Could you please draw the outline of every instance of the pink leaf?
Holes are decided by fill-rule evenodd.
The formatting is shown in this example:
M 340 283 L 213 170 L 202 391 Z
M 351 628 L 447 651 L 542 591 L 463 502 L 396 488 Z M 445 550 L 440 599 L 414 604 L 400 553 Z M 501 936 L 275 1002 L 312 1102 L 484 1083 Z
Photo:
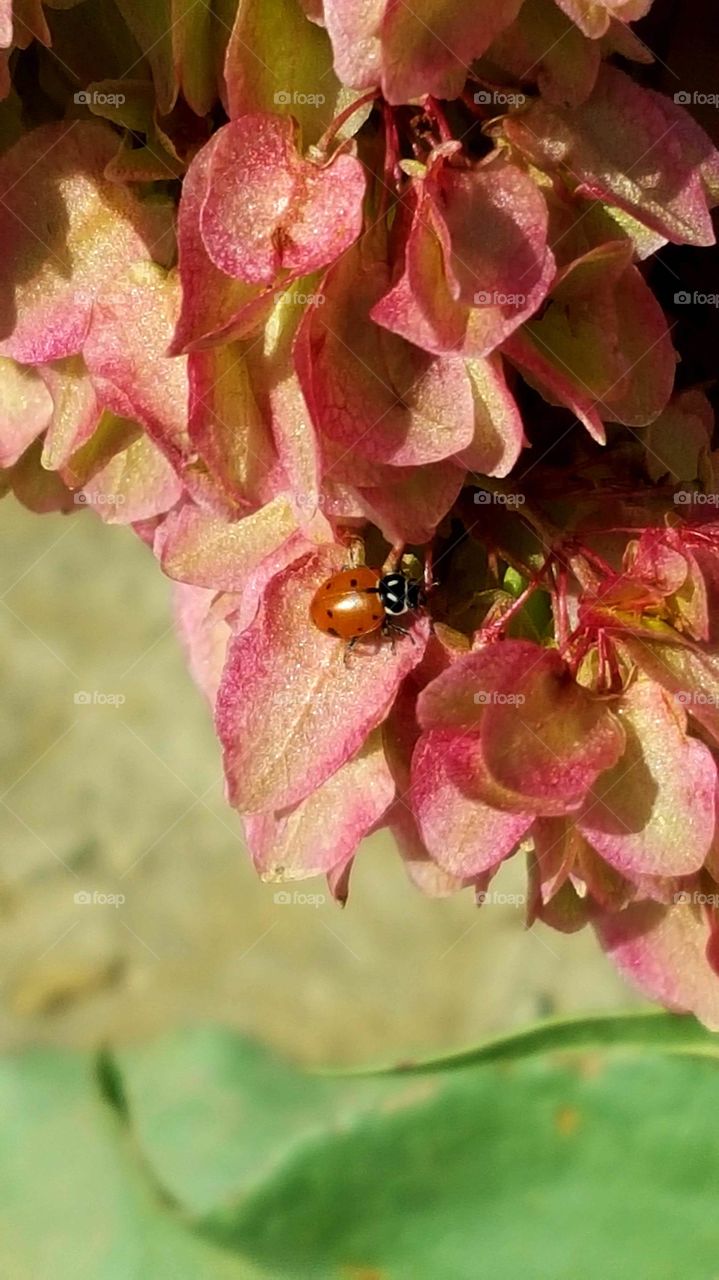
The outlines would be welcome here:
M 360 510 L 378 527 L 388 542 L 425 543 L 434 536 L 438 524 L 450 510 L 464 484 L 464 475 L 452 459 L 416 467 L 390 468 L 377 466 L 376 485 L 356 488 Z M 351 453 L 346 461 L 353 460 Z
M 182 493 L 181 481 L 165 456 L 146 435 L 141 435 L 137 440 L 119 452 L 86 480 L 76 498 L 91 506 L 107 524 L 130 524 L 163 514 L 175 505 Z M 73 462 L 63 468 L 63 475 L 72 477 Z
M 499 785 L 524 797 L 528 809 L 547 814 L 560 814 L 577 806 L 598 773 L 614 765 L 622 750 L 624 739 L 620 724 L 605 704 L 574 682 L 557 653 L 548 649 L 527 668 L 513 688 L 516 704 L 510 702 L 511 695 L 491 694 L 482 719 L 482 738 L 488 771 Z
M 655 682 L 677 696 L 677 700 L 706 730 L 719 746 L 719 654 L 713 651 L 703 652 L 694 646 L 690 647 L 660 643 L 625 635 L 621 641 L 621 648 L 639 668 Z
M 219 131 L 195 156 L 184 178 L 178 214 L 179 271 L 182 288 L 182 305 L 169 354 L 179 354 L 187 350 L 245 334 L 262 322 L 272 305 L 272 292 L 229 277 L 217 268 L 208 255 L 200 230 L 200 214 L 209 191 L 210 163 Z
M 324 21 L 333 44 L 335 72 L 342 82 L 355 88 L 367 88 L 380 83 L 382 53 L 379 36 L 382 19 L 388 0 L 365 0 L 361 5 L 352 0 L 324 0 Z
M 73 356 L 41 367 L 39 371 L 53 398 L 53 411 L 43 448 L 42 465 L 50 469 L 57 469 L 67 462 L 73 453 L 91 437 L 98 424 L 101 412 L 95 391 L 83 360 L 80 356 Z
M 309 605 L 318 586 L 340 568 L 344 559 L 340 549 L 326 548 L 280 572 L 267 586 L 260 612 L 250 627 L 232 641 L 217 704 L 217 727 L 223 745 L 230 802 L 244 812 L 291 807 L 315 790 L 357 751 L 369 733 L 386 715 L 402 679 L 421 659 L 427 639 L 427 624 L 423 619 L 414 624 L 412 636 L 400 639 L 394 647 L 379 636 L 368 640 L 346 661 L 344 643 L 315 629 L 309 617 Z
M 322 282 L 319 302 L 309 307 L 298 337 L 298 348 L 302 349 L 298 367 L 305 380 L 310 379 L 307 398 L 313 409 L 317 428 L 336 443 L 373 460 L 395 464 L 416 465 L 443 459 L 470 445 L 475 417 L 471 384 L 461 358 L 439 359 L 375 324 L 369 317 L 370 309 L 388 287 L 388 271 L 381 261 L 365 261 L 359 249 L 352 249 L 332 267 Z
M 471 382 L 475 409 L 474 434 L 471 443 L 457 455 L 457 461 L 466 469 L 488 476 L 504 477 L 510 473 L 520 455 L 524 441 L 524 430 L 519 408 L 507 384 L 502 359 L 497 353 L 487 358 L 468 361 L 466 367 Z
M 540 903 L 549 903 L 561 889 L 574 869 L 584 841 L 577 831 L 572 817 L 562 816 L 558 817 L 543 817 L 536 820 L 532 832 L 534 851 L 536 886 Z
M 381 731 L 375 730 L 356 754 L 295 808 L 277 813 L 261 813 L 245 818 L 246 834 L 256 868 L 265 880 L 293 880 L 305 878 L 343 867 L 354 856 L 361 841 L 383 816 L 394 798 L 395 786 L 385 758 Z
M 100 294 L 93 309 L 91 324 L 83 349 L 84 357 L 102 403 L 119 415 L 135 419 L 144 425 L 155 442 L 176 466 L 189 454 L 190 444 L 187 429 L 187 406 L 188 394 L 186 357 L 167 357 L 166 352 L 179 302 L 178 280 L 153 263 L 139 263 L 115 277 Z
M 600 443 L 605 438 L 601 422 L 618 421 L 631 426 L 643 426 L 653 421 L 667 404 L 673 387 L 676 358 L 664 314 L 638 269 L 629 262 L 631 247 L 627 241 L 614 241 L 591 251 L 566 268 L 552 290 L 550 304 L 541 319 L 532 319 L 504 345 L 503 352 L 550 402 L 564 404 L 576 413 Z
M 9 48 L 12 44 L 13 40 L 13 0 L 0 0 L 0 48 L 5 49 Z
M 189 395 L 189 436 L 212 475 L 235 508 L 264 501 L 269 498 L 277 470 L 277 455 L 269 427 L 258 405 L 247 359 L 239 343 L 228 343 L 189 353 L 188 359 Z
M 609 29 L 612 17 L 623 23 L 635 21 L 646 15 L 652 5 L 652 0 L 556 0 L 557 4 L 572 20 L 586 36 L 596 39 L 606 34 Z
M 503 126 L 506 136 L 540 167 L 563 170 L 570 182 L 579 184 L 579 194 L 618 206 L 673 242 L 705 245 L 715 243 L 706 189 L 716 182 L 719 160 L 709 138 L 681 106 L 660 94 L 640 86 L 621 71 L 604 63 L 591 97 L 569 113 L 555 110 L 541 101 L 534 102 L 526 114 L 507 117 Z
M 691 1012 L 711 1030 L 719 1031 L 719 981 L 705 954 L 710 932 L 702 909 L 689 905 L 678 905 L 668 908 L 652 903 L 639 903 L 619 912 L 606 913 L 595 925 L 602 945 L 621 972 L 649 997 L 678 1012 Z
M 223 520 L 187 502 L 167 518 L 156 537 L 155 546 L 163 571 L 171 578 L 218 591 L 239 592 L 244 589 L 250 577 L 268 557 L 281 556 L 281 568 L 299 556 L 309 545 L 300 532 L 291 505 L 285 497 L 278 497 L 256 512 L 235 521 Z
M 321 462 L 319 445 L 292 354 L 298 327 L 304 313 L 303 293 L 301 289 L 280 294 L 266 325 L 263 344 L 253 343 L 247 353 L 247 362 L 257 403 L 264 417 L 270 424 L 286 486 L 295 494 L 299 508 L 307 517 L 311 517 L 319 494 L 320 484 L 319 477 Z
M 412 803 L 426 847 L 439 866 L 453 876 L 474 877 L 490 869 L 514 851 L 534 820 L 533 813 L 503 811 L 477 797 L 477 789 L 484 771 L 480 738 L 474 734 L 460 735 L 451 730 L 435 729 L 422 735 L 415 751 L 412 764 Z
M 396 843 L 408 876 L 413 885 L 427 896 L 440 898 L 447 897 L 476 881 L 471 878 L 449 874 L 432 859 L 423 842 L 414 816 L 407 806 L 408 801 L 400 800 L 393 806 L 387 821 L 387 825 Z
M 250 284 L 271 286 L 282 271 L 301 276 L 329 264 L 357 238 L 361 230 L 365 177 L 362 165 L 355 158 L 339 152 L 323 167 L 302 158 L 295 145 L 296 126 L 290 118 L 259 114 L 241 117 L 220 129 L 213 139 L 209 164 L 208 187 L 200 217 L 201 234 L 208 254 L 219 269 Z
M 483 771 L 499 793 L 499 805 L 547 815 L 559 815 L 577 807 L 599 772 L 615 765 L 625 741 L 620 724 L 603 701 L 595 698 L 573 680 L 558 653 L 523 641 L 506 640 L 479 649 L 459 659 L 426 688 L 418 700 L 418 716 L 423 726 L 454 727 L 480 738 Z M 486 789 L 483 799 L 492 800 Z
M 7 468 L 14 464 L 32 441 L 44 431 L 52 416 L 53 402 L 49 392 L 42 379 L 36 371 L 18 364 L 11 359 L 0 357 L 0 467 Z
M 173 590 L 173 604 L 176 627 L 185 653 L 191 674 L 210 704 L 214 706 L 223 670 L 227 648 L 232 632 L 225 615 L 232 607 L 232 596 L 218 596 L 216 590 L 192 586 L 185 583 L 175 583 Z
M 615 868 L 631 877 L 643 874 L 670 876 L 686 875 L 701 868 L 712 842 L 715 826 L 716 765 L 708 748 L 686 735 L 684 712 L 651 680 L 639 678 L 623 697 L 622 718 L 627 737 L 626 750 L 617 764 L 598 779 L 586 801 L 577 825 L 589 843 Z
M 316 0 L 302 0 L 304 9 L 318 22 L 321 12 L 333 43 L 336 73 L 344 83 L 359 89 L 381 84 L 384 96 L 391 104 L 400 104 L 431 94 L 440 98 L 454 98 L 460 94 L 470 71 L 473 60 L 485 52 L 500 32 L 511 24 L 520 9 L 522 0 L 499 0 L 493 5 L 460 7 L 454 0 L 418 0 L 411 6 L 402 0 L 325 0 L 324 6 Z
M 0 353 L 31 364 L 51 361 L 79 352 L 87 331 L 93 300 L 107 281 L 137 260 L 166 260 L 171 251 L 171 206 L 165 202 L 143 203 L 127 189 L 106 180 L 103 171 L 117 149 L 117 133 L 100 122 L 76 122 L 44 125 L 27 134 L 0 158 L 0 241 L 3 245 L 0 274 Z
M 387 294 L 371 309 L 374 320 L 419 346 L 438 354 L 462 354 L 469 357 L 486 357 L 541 305 L 554 273 L 554 260 L 546 244 L 547 208 L 539 188 L 520 168 L 502 161 L 489 166 L 462 170 L 438 159 L 428 179 L 418 185 L 401 276 Z M 482 236 L 475 234 L 481 224 Z

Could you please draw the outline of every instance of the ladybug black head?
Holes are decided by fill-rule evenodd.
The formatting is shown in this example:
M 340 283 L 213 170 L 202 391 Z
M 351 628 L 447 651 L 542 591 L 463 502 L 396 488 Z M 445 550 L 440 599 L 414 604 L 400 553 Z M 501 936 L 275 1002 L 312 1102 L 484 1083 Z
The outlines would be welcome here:
M 399 615 L 410 610 L 416 610 L 421 606 L 423 599 L 422 583 L 418 581 L 410 579 L 400 572 L 385 574 L 381 579 L 378 586 L 378 593 L 385 612 L 391 615 Z

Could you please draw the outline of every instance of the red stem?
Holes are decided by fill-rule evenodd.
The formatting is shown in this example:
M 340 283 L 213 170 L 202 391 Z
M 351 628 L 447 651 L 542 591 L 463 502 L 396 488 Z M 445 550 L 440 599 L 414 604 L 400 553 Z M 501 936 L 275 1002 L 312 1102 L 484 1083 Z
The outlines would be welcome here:
M 382 106 L 385 134 L 385 148 L 383 186 L 380 198 L 379 216 L 383 217 L 388 211 L 390 196 L 397 182 L 398 175 L 399 141 L 394 113 L 389 105 L 382 99 Z
M 555 619 L 557 630 L 557 638 L 559 650 L 563 657 L 565 656 L 568 642 L 569 632 L 567 601 L 567 574 L 565 566 L 554 566 L 555 591 L 554 595 L 556 600 L 557 607 Z
M 425 111 L 431 116 L 439 130 L 441 141 L 445 142 L 453 140 L 454 136 L 444 111 L 437 99 L 429 95 L 426 100 Z
M 379 90 L 374 88 L 353 102 L 336 117 L 332 121 L 325 132 L 317 143 L 317 149 L 323 152 L 327 149 L 338 131 L 353 114 L 368 102 L 376 100 L 379 96 Z
M 546 572 L 555 552 L 551 551 L 541 568 L 534 575 L 520 594 L 503 614 L 486 628 L 481 628 L 477 634 L 477 639 L 481 642 L 493 640 L 504 630 L 507 624 L 522 608 L 531 595 L 541 586 L 543 576 Z

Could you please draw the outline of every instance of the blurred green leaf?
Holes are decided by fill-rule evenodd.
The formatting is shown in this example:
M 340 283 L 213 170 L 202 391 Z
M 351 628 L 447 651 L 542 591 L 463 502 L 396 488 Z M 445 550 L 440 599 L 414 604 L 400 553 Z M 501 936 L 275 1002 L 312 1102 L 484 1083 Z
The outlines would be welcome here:
M 225 1207 L 204 1224 L 209 1233 L 228 1247 L 240 1244 L 273 1272 L 296 1278 L 371 1276 L 388 1280 L 474 1280 L 497 1277 L 503 1280 L 678 1280 L 711 1280 L 716 1276 L 719 1229 L 715 1210 L 719 1147 L 716 1064 L 662 1056 L 607 1061 L 598 1057 L 553 1066 L 542 1058 L 412 1080 L 421 1089 L 401 1106 L 387 1106 L 350 1131 L 329 1130 L 310 1147 L 288 1151 L 286 1160 L 242 1207 Z
M 135 1134 L 154 1177 L 198 1220 L 207 1235 L 228 1249 L 242 1249 L 272 1274 L 303 1280 L 375 1275 L 390 1280 L 475 1280 L 478 1275 L 513 1280 L 609 1280 L 634 1274 L 654 1280 L 711 1280 L 719 1233 L 712 1207 L 719 1162 L 719 1125 L 713 1101 L 718 1081 L 715 1063 L 684 1055 L 715 1053 L 714 1039 L 691 1019 L 653 1014 L 549 1023 L 446 1060 L 373 1075 L 303 1076 L 229 1030 L 205 1028 L 125 1050 L 116 1057 Z
M 101 1098 L 93 1060 L 87 1056 L 40 1050 L 0 1059 L 0 1109 L 3 1119 L 0 1134 L 0 1275 L 7 1280 L 199 1280 L 260 1280 L 260 1271 L 243 1260 L 193 1235 L 139 1172 L 127 1135 L 113 1111 Z
M 306 1075 L 229 1029 L 201 1027 L 104 1055 L 96 1065 L 89 1057 L 44 1050 L 0 1060 L 0 1106 L 5 1117 L 0 1145 L 0 1276 L 18 1280 L 371 1280 L 625 1280 L 714 1280 L 719 1239 L 714 1193 L 719 1169 L 719 1120 L 715 1101 L 719 1079 L 712 1037 L 687 1019 L 645 1014 L 545 1024 L 453 1058 L 372 1075 Z
M 582 1018 L 550 1019 L 511 1034 L 488 1040 L 473 1048 L 437 1057 L 369 1068 L 343 1070 L 337 1074 L 354 1076 L 371 1074 L 428 1072 L 451 1070 L 491 1062 L 517 1059 L 537 1054 L 570 1050 L 613 1049 L 654 1049 L 666 1053 L 676 1053 L 719 1058 L 719 1035 L 708 1030 L 692 1016 L 651 1011 Z
M 406 1091 L 406 1086 L 381 1080 L 336 1080 L 305 1074 L 229 1029 L 209 1026 L 174 1032 L 150 1043 L 135 1045 L 114 1055 L 131 1124 L 143 1154 L 166 1191 L 192 1213 L 199 1215 L 255 1192 L 274 1171 L 284 1165 L 290 1153 L 324 1139 L 328 1128 L 347 1129 L 358 1117 L 370 1114 L 389 1095 Z

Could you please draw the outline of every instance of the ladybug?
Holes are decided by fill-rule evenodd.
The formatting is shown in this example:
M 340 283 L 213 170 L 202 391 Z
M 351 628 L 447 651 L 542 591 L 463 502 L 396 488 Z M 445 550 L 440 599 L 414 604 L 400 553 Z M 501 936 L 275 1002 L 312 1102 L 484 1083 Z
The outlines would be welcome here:
M 393 622 L 394 618 L 408 611 L 420 608 L 423 601 L 422 584 L 400 572 L 384 573 L 364 565 L 340 571 L 318 588 L 311 603 L 310 616 L 315 626 L 327 634 L 347 641 L 352 645 L 361 638 L 379 630 L 402 632 Z

